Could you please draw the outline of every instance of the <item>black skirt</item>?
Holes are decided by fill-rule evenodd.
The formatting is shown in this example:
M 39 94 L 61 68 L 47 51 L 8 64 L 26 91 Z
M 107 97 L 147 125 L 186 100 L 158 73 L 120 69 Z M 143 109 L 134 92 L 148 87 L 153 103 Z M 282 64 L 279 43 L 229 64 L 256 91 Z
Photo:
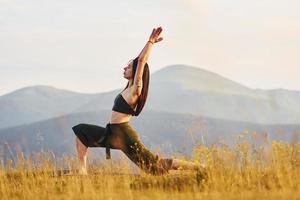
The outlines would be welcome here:
M 109 149 L 119 149 L 123 151 L 130 159 L 142 169 L 147 172 L 157 175 L 163 174 L 167 172 L 171 167 L 173 159 L 162 159 L 155 155 L 146 148 L 141 142 L 136 131 L 132 127 L 127 121 L 122 123 L 114 124 L 109 123 L 104 127 L 91 124 L 86 124 L 82 123 L 72 127 L 73 131 L 83 144 L 87 147 L 106 147 L 106 152 L 107 158 L 111 158 L 110 157 Z
M 86 147 L 105 147 L 105 143 L 104 141 L 101 143 L 97 143 L 101 138 L 105 138 L 106 128 L 104 127 L 91 124 L 85 124 L 81 123 L 73 127 L 72 128 L 75 134 Z

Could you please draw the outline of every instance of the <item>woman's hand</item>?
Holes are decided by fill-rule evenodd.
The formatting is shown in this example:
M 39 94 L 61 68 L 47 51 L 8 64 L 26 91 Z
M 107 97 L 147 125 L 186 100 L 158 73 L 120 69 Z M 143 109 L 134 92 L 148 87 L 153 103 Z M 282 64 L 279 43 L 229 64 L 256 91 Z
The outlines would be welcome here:
M 162 28 L 160 27 L 156 28 L 154 28 L 149 38 L 149 41 L 153 43 L 156 43 L 162 41 L 163 39 L 164 38 L 160 37 L 159 36 L 162 31 Z

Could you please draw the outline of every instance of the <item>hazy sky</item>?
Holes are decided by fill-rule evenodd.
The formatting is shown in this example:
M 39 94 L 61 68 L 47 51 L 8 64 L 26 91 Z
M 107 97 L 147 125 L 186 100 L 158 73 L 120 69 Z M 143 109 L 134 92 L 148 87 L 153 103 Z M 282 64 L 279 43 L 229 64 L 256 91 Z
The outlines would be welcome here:
M 126 82 L 122 75 L 124 66 L 130 58 L 137 56 L 147 41 L 153 27 L 162 26 L 164 40 L 153 47 L 149 62 L 151 73 L 171 64 L 184 64 L 191 65 L 214 72 L 251 88 L 260 88 L 265 89 L 282 88 L 296 90 L 300 90 L 300 1 L 292 0 L 177 0 L 117 0 L 111 1 L 89 0 L 84 1 L 70 0 L 0 0 L 0 96 L 19 88 L 31 85 L 49 85 L 60 88 L 87 93 L 107 91 L 125 86 Z

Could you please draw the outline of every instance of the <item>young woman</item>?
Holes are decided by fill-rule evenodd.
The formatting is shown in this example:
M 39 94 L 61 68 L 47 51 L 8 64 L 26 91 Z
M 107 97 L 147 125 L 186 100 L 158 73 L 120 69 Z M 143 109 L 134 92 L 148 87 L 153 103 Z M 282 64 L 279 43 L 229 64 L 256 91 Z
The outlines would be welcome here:
M 153 45 L 163 40 L 160 36 L 163 28 L 160 27 L 154 28 L 147 42 L 138 57 L 130 61 L 128 65 L 124 69 L 124 78 L 128 79 L 127 86 L 116 96 L 112 110 L 110 121 L 105 127 L 98 126 L 90 124 L 79 124 L 73 127 L 72 128 L 77 137 L 76 138 L 76 145 L 79 162 L 79 172 L 82 174 L 87 174 L 87 147 L 106 147 L 106 154 L 107 158 L 111 158 L 109 148 L 122 150 L 128 157 L 131 160 L 144 171 L 151 174 L 158 175 L 166 173 L 171 169 L 176 169 L 180 168 L 185 169 L 198 169 L 199 166 L 191 162 L 176 159 L 160 158 L 152 153 L 142 144 L 136 131 L 132 127 L 129 122 L 132 116 L 138 116 L 145 104 L 147 98 L 149 82 L 149 68 L 147 62 L 151 50 Z

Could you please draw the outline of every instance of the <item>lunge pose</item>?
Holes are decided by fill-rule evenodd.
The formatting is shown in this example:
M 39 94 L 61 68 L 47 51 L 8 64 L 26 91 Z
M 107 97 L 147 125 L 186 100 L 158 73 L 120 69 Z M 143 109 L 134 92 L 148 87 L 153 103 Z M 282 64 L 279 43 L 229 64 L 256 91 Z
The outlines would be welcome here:
M 147 99 L 149 80 L 149 68 L 147 62 L 152 46 L 164 39 L 160 36 L 163 28 L 159 27 L 153 29 L 149 39 L 139 55 L 134 59 L 130 61 L 126 67 L 124 67 L 124 76 L 128 81 L 126 86 L 115 98 L 110 120 L 106 125 L 106 127 L 103 127 L 91 124 L 79 124 L 73 127 L 72 128 L 77 137 L 76 138 L 76 145 L 79 162 L 79 172 L 82 174 L 87 174 L 87 147 L 106 147 L 106 157 L 110 159 L 110 148 L 114 149 L 118 149 L 124 152 L 128 157 L 132 161 L 145 172 L 156 175 L 160 175 L 166 173 L 171 169 L 176 169 L 180 168 L 185 169 L 196 169 L 200 167 L 192 162 L 177 159 L 165 158 L 161 158 L 148 150 L 142 143 L 139 138 L 138 134 L 130 123 L 131 116 L 138 116 L 142 110 Z

